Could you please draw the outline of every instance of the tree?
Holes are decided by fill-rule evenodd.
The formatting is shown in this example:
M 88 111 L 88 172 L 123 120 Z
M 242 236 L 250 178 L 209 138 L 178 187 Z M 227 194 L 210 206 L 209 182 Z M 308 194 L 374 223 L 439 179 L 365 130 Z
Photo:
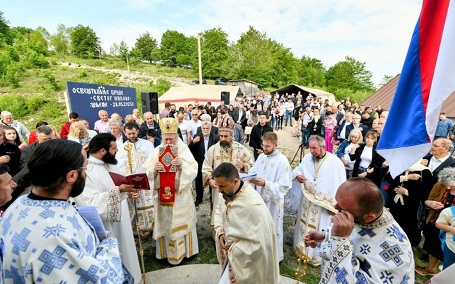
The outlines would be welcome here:
M 254 81 L 259 84 L 260 88 L 271 86 L 275 75 L 273 68 L 274 61 L 272 53 L 271 43 L 267 38 L 266 34 L 261 33 L 250 26 L 248 31 L 242 34 L 237 43 L 231 46 L 225 65 L 229 78 L 244 78 Z
M 93 29 L 88 26 L 77 25 L 79 26 L 73 27 L 70 34 L 71 42 L 71 49 L 72 53 L 80 57 L 85 58 L 94 58 L 100 54 L 101 50 L 100 43 L 99 39 Z
M 160 52 L 160 57 L 165 65 L 174 67 L 178 65 L 177 57 L 182 54 L 187 54 L 188 50 L 185 50 L 187 46 L 186 39 L 185 35 L 176 31 L 172 30 L 168 30 L 163 33 L 161 41 Z
M 3 16 L 3 12 L 0 11 L 0 45 L 1 47 L 2 43 L 9 45 L 11 45 L 13 41 L 13 37 L 12 34 L 10 26 L 9 28 L 9 23 Z
M 130 54 L 129 49 L 129 48 L 124 40 L 122 40 L 119 45 L 119 54 L 121 59 L 126 62 L 129 55 Z
M 225 72 L 224 66 L 228 56 L 229 50 L 229 44 L 228 37 L 227 33 L 220 28 L 215 28 L 202 32 L 201 37 L 201 50 L 202 70 L 204 78 L 214 78 L 221 77 Z M 193 58 L 193 68 L 195 71 L 198 70 L 198 65 L 197 46 Z
M 297 60 L 292 53 L 289 48 L 284 47 L 282 44 L 270 39 L 269 40 L 272 54 L 273 62 L 273 70 L 276 72 L 272 79 L 271 85 L 274 87 L 281 87 L 281 86 L 297 82 L 298 75 L 297 68 Z
M 372 73 L 365 68 L 365 63 L 358 61 L 351 57 L 346 56 L 344 61 L 338 62 L 327 71 L 327 77 L 328 91 L 333 92 L 337 89 L 349 89 L 354 92 L 361 91 L 369 92 L 371 93 L 375 91 L 374 83 L 371 81 Z
M 138 54 L 140 60 L 145 60 L 150 62 L 151 64 L 153 60 L 157 58 L 153 58 L 152 55 L 153 50 L 157 48 L 157 40 L 150 36 L 149 32 L 146 32 L 138 37 L 135 44 L 134 49 L 136 49 L 136 54 Z
M 70 45 L 70 34 L 67 28 L 63 24 L 59 24 L 57 28 L 57 30 L 50 38 L 50 45 L 54 50 L 57 54 L 64 55 L 68 54 L 69 53 Z
M 38 26 L 35 31 L 39 32 L 46 41 L 48 43 L 50 42 L 50 38 L 51 36 L 49 32 L 44 27 L 40 26 Z
M 110 48 L 110 50 L 109 54 L 112 56 L 119 56 L 120 52 L 119 54 L 119 45 L 117 43 L 113 43 Z
M 315 86 L 324 87 L 326 84 L 326 78 L 325 76 L 326 70 L 323 64 L 319 59 L 313 58 L 307 56 L 303 56 L 297 61 L 298 79 L 298 84 L 305 86 L 313 87 Z
M 392 79 L 395 77 L 391 75 L 384 75 L 382 79 L 381 78 L 381 82 L 378 85 L 378 89 L 385 85 L 386 84 Z

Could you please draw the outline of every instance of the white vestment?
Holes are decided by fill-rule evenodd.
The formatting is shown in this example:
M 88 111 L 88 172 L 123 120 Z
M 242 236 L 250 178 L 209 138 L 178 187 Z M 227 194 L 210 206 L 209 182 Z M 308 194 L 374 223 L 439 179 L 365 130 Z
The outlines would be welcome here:
M 190 257 L 198 253 L 198 242 L 196 228 L 197 219 L 195 205 L 192 193 L 192 182 L 197 177 L 198 165 L 187 145 L 180 139 L 176 139 L 178 150 L 178 157 L 182 162 L 182 168 L 176 172 L 175 183 L 176 191 L 174 204 L 170 207 L 169 204 L 161 204 L 159 196 L 159 176 L 154 169 L 159 157 L 159 147 L 155 148 L 144 164 L 144 168 L 148 175 L 150 184 L 153 188 L 153 195 L 155 214 L 153 237 L 156 241 L 156 257 L 159 259 L 167 259 L 170 264 L 179 264 L 184 257 Z
M 415 267 L 412 247 L 405 233 L 389 212 L 384 210 L 382 216 L 370 224 L 356 224 L 350 236 L 345 238 L 332 236 L 319 245 L 322 258 L 321 277 L 320 284 L 333 283 L 360 283 L 364 284 L 383 283 L 392 283 L 413 284 L 415 275 L 414 271 Z
M 236 166 L 238 159 L 244 164 L 244 168 L 239 170 L 240 173 L 248 173 L 249 169 L 254 165 L 253 157 L 249 151 L 241 144 L 233 140 L 231 147 L 227 150 L 220 146 L 220 142 L 216 143 L 217 144 L 211 146 L 208 150 L 205 157 L 202 168 L 203 178 L 203 182 L 204 186 L 208 185 L 208 180 L 212 178 L 212 173 L 214 169 L 218 167 L 221 163 L 226 162 L 230 163 Z M 218 204 L 219 196 L 218 188 L 212 188 L 212 196 L 211 225 L 214 226 L 214 207 Z
M 235 195 L 232 201 L 226 203 L 222 197 L 215 210 L 215 224 L 217 256 L 219 262 L 224 270 L 223 276 L 219 283 L 260 284 L 266 283 L 275 284 L 279 284 L 279 264 L 274 224 L 269 211 L 260 195 L 246 181 Z M 225 236 L 225 246 L 229 249 L 225 250 L 219 246 L 218 239 L 223 233 Z
M 2 231 L 0 241 L 2 245 L 0 257 L 3 261 L 3 279 L 2 283 L 123 283 L 124 277 L 117 241 L 115 237 L 106 238 L 100 242 L 92 226 L 88 224 L 67 200 L 32 199 L 27 196 L 22 196 L 11 205 L 5 214 L 1 224 Z
M 283 225 L 284 203 L 284 198 L 292 184 L 291 179 L 292 171 L 289 162 L 285 156 L 276 149 L 271 155 L 260 154 L 254 165 L 249 171 L 249 173 L 256 173 L 258 178 L 263 178 L 265 181 L 265 187 L 256 186 L 256 189 L 263 199 L 271 214 L 275 227 L 277 237 L 278 253 L 280 262 L 284 258 L 283 249 Z
M 123 175 L 127 175 L 133 173 L 145 173 L 143 166 L 146 159 L 151 155 L 154 148 L 153 143 L 144 139 L 138 139 L 135 143 L 125 142 L 118 150 L 116 157 L 118 161 L 118 168 Z M 137 215 L 140 225 L 141 235 L 144 237 L 148 236 L 153 229 L 154 211 L 154 204 L 152 198 L 152 188 L 148 190 L 141 190 L 139 193 L 139 197 L 136 199 Z M 135 218 L 134 202 L 132 200 L 129 202 L 130 216 L 132 220 Z M 132 145 L 131 158 L 132 165 L 130 166 L 128 160 L 128 155 L 125 149 L 127 145 Z
M 307 179 L 304 185 L 295 180 L 292 185 L 302 190 L 302 196 L 298 213 L 296 225 L 294 233 L 294 252 L 300 256 L 307 255 L 315 264 L 321 260 L 317 253 L 317 248 L 305 248 L 303 238 L 306 233 L 312 230 L 317 230 L 328 227 L 331 222 L 330 210 L 335 213 L 337 211 L 332 207 L 336 204 L 335 195 L 338 188 L 346 179 L 346 175 L 344 165 L 336 155 L 327 152 L 323 159 L 314 158 L 310 153 L 305 155 L 300 165 L 293 170 L 293 178 L 299 175 L 303 175 Z
M 86 182 L 84 190 L 81 195 L 73 199 L 77 206 L 96 206 L 106 230 L 111 231 L 118 240 L 121 257 L 123 263 L 135 279 L 135 283 L 140 283 L 141 279 L 141 273 L 132 230 L 127 201 L 127 194 L 119 192 L 119 187 L 115 185 L 108 172 L 120 173 L 116 165 L 107 164 L 102 161 L 91 156 L 88 160 L 86 175 Z

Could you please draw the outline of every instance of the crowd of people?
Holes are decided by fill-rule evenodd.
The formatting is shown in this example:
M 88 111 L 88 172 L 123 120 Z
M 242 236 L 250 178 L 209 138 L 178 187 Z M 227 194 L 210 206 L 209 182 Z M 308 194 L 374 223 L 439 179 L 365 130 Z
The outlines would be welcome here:
M 145 238 L 152 236 L 156 243 L 155 257 L 176 265 L 199 252 L 196 211 L 200 204 L 209 199 L 211 220 L 209 225 L 213 228 L 217 255 L 223 271 L 220 283 L 279 283 L 279 263 L 283 258 L 283 216 L 295 218 L 293 252 L 313 266 L 321 266 L 321 283 L 348 282 L 377 283 L 387 279 L 399 279 L 400 283 L 414 283 L 414 270 L 421 275 L 436 275 L 441 260 L 445 269 L 455 262 L 455 160 L 452 156 L 455 142 L 455 125 L 441 113 L 430 153 L 397 177 L 390 176 L 387 161 L 375 151 L 389 113 L 378 105 L 375 109 L 345 100 L 334 102 L 299 93 L 295 94 L 263 94 L 236 98 L 232 106 L 223 101 L 202 105 L 196 102 L 178 108 L 167 101 L 159 114 L 136 110 L 124 117 L 101 109 L 93 126 L 73 112 L 59 130 L 43 121 L 31 132 L 8 111 L 2 111 L 0 138 L 1 244 L 2 274 L 4 283 L 26 282 L 87 281 L 113 283 L 141 283 L 143 276 L 136 252 L 134 236 Z M 292 169 L 288 159 L 280 152 L 277 131 L 299 137 L 301 146 L 307 153 L 296 168 Z M 77 210 L 94 205 L 107 234 L 99 234 L 96 224 L 88 222 Z M 115 181 L 111 174 L 127 176 L 142 173 L 147 175 L 148 188 L 132 186 L 131 182 Z M 423 234 L 423 248 L 428 254 L 428 266 L 415 268 L 412 248 L 420 245 Z M 441 243 L 440 231 L 447 232 Z M 25 220 L 17 225 L 13 220 Z M 203 199 L 207 191 L 211 197 Z

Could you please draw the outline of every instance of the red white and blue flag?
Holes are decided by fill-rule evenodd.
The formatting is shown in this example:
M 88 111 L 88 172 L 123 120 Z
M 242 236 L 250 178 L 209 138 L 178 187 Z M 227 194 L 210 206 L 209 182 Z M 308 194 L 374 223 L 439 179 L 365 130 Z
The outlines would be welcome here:
M 377 151 L 388 161 L 391 175 L 395 177 L 400 174 L 428 153 L 434 136 L 442 104 L 447 97 L 455 90 L 455 0 L 424 0 L 421 13 L 415 28 L 386 123 L 382 132 Z

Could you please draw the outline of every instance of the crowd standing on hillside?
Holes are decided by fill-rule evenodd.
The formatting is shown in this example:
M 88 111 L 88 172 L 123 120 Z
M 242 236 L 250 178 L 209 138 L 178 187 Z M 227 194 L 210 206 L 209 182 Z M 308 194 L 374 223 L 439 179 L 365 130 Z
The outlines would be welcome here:
M 404 283 L 412 283 L 414 264 L 412 247 L 418 246 L 424 236 L 423 248 L 428 254 L 428 266 L 414 269 L 421 275 L 437 275 L 440 260 L 445 269 L 455 262 L 454 236 L 455 232 L 455 160 L 452 156 L 455 143 L 455 125 L 441 112 L 430 153 L 394 179 L 389 174 L 387 161 L 375 151 L 389 112 L 378 105 L 374 108 L 350 102 L 349 98 L 336 103 L 310 94 L 263 94 L 236 98 L 233 105 L 194 102 L 178 108 L 167 101 L 158 116 L 146 111 L 142 116 L 137 109 L 125 117 L 99 109 L 99 119 L 92 127 L 76 113 L 70 113 L 67 121 L 58 130 L 44 121 L 37 123 L 36 129 L 31 132 L 8 111 L 1 112 L 0 150 L 0 213 L 3 217 L 0 232 L 3 282 L 14 283 L 17 279 L 52 282 L 63 276 L 56 271 L 71 271 L 79 260 L 71 257 L 71 249 L 93 257 L 93 268 L 76 272 L 72 277 L 84 279 L 102 279 L 112 267 L 123 267 L 123 273 L 115 272 L 115 276 L 133 284 L 141 281 L 139 263 L 130 249 L 135 246 L 132 229 L 137 222 L 139 237 L 152 236 L 156 241 L 156 257 L 175 265 L 198 253 L 196 209 L 204 200 L 204 188 L 209 188 L 212 226 L 216 232 L 217 255 L 224 269 L 221 283 L 237 282 L 260 283 L 258 264 L 267 265 L 274 272 L 268 279 L 276 279 L 275 269 L 283 258 L 283 216 L 296 218 L 293 250 L 299 257 L 308 258 L 310 266 L 322 266 L 321 283 L 332 283 L 333 279 L 362 280 L 366 283 L 376 283 L 383 279 L 398 279 Z M 89 249 L 81 250 L 75 239 L 72 246 L 47 248 L 33 261 L 22 264 L 16 256 L 28 252 L 26 243 L 38 246 L 30 237 L 36 229 L 26 213 L 17 218 L 28 219 L 17 237 L 12 237 L 11 219 L 22 206 L 31 206 L 42 213 L 40 223 L 45 236 L 59 236 L 64 229 L 52 212 L 64 210 L 74 228 L 84 227 L 85 246 L 101 246 L 108 241 L 113 244 L 107 256 Z M 279 142 L 275 131 L 286 131 L 289 136 L 299 137 L 302 149 L 310 151 L 293 171 L 289 162 L 278 149 Z M 91 226 L 75 212 L 58 203 L 71 197 L 76 206 L 95 206 L 110 235 L 101 237 L 90 232 Z M 135 188 L 127 182 L 117 184 L 110 177 L 111 173 L 126 174 L 147 173 L 150 189 Z M 63 147 L 76 147 L 81 150 L 80 164 L 72 166 L 62 163 L 55 152 Z M 266 228 L 254 215 L 242 220 L 247 202 L 254 202 L 258 213 L 270 219 Z M 51 176 L 44 181 L 35 176 L 43 170 L 36 165 L 60 168 L 58 182 Z M 70 144 L 46 143 L 51 140 L 69 140 Z M 48 161 L 35 161 L 49 150 Z M 243 232 L 244 226 L 252 226 L 258 231 Z M 264 248 L 270 256 L 266 259 L 252 256 L 264 254 Z M 382 237 L 380 243 L 369 240 L 377 235 Z M 441 244 L 440 232 L 447 232 Z M 244 241 L 252 243 L 245 247 Z

